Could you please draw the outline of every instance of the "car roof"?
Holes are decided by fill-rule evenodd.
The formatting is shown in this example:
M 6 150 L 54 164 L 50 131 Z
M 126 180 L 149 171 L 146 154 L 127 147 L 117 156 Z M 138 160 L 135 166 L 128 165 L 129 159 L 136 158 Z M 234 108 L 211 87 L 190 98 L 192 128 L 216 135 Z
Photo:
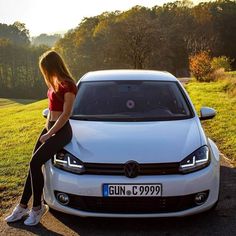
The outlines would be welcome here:
M 84 75 L 81 79 L 80 81 L 104 81 L 123 80 L 146 80 L 167 81 L 177 81 L 177 78 L 170 73 L 169 72 L 153 70 L 131 70 L 126 69 L 128 70 L 102 70 L 89 72 Z

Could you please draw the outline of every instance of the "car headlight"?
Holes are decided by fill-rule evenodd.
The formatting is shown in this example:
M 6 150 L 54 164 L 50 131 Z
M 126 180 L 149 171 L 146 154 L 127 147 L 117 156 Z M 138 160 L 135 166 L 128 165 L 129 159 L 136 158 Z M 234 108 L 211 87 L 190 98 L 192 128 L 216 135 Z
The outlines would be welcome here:
M 77 158 L 68 152 L 63 149 L 54 155 L 53 160 L 53 165 L 58 168 L 71 172 L 79 174 L 81 174 L 85 171 L 83 163 Z
M 193 172 L 200 169 L 204 168 L 210 164 L 210 155 L 209 148 L 206 146 L 202 146 L 184 159 L 180 162 L 180 164 L 179 171 L 182 173 L 186 173 Z

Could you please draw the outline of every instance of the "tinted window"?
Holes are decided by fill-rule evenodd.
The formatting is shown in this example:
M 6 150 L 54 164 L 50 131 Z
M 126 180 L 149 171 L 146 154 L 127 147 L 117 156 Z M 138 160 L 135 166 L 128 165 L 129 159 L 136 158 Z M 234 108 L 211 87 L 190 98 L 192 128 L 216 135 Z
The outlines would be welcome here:
M 183 96 L 177 83 L 173 82 L 153 81 L 101 81 L 99 82 L 81 82 L 74 106 L 72 118 L 97 120 L 128 120 L 132 119 L 137 120 L 162 120 L 183 119 L 191 117 L 191 113 L 184 97 Z

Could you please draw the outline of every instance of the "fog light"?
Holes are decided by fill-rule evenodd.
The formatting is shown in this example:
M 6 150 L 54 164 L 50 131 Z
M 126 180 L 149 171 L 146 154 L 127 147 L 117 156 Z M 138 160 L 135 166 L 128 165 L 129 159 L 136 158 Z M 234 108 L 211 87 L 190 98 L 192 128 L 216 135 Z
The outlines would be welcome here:
M 195 197 L 195 202 L 197 205 L 201 205 L 206 201 L 207 197 L 207 193 L 203 192 L 199 192 L 201 193 L 197 193 Z
M 63 193 L 57 193 L 56 196 L 58 200 L 61 204 L 66 205 L 69 203 L 69 196 L 67 194 Z

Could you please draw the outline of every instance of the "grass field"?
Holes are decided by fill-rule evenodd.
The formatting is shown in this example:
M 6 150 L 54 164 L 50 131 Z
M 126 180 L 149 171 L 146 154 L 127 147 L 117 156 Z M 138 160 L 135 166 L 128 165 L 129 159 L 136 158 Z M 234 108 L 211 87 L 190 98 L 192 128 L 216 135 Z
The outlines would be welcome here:
M 33 100 L 7 99 L 0 99 L 0 216 L 4 211 L 4 210 L 10 206 L 15 197 L 19 195 L 23 187 L 24 179 L 26 178 L 28 167 L 28 161 L 30 160 L 32 151 L 38 135 L 45 124 L 45 118 L 43 118 L 41 114 L 43 109 L 47 108 L 47 99 L 36 102 Z
M 230 159 L 236 163 L 236 97 L 231 95 L 231 84 L 229 87 L 229 82 L 225 80 L 226 81 L 207 83 L 201 83 L 195 82 L 189 83 L 186 87 L 189 94 L 194 104 L 197 111 L 199 111 L 201 106 L 208 106 L 214 108 L 217 112 L 216 117 L 211 120 L 204 121 L 202 122 L 205 130 L 209 137 L 216 142 L 221 152 L 223 153 Z
M 233 77 L 236 77 L 236 71 L 231 71 L 226 73 L 228 74 L 226 75 L 229 75 Z
M 48 104 L 46 99 L 39 101 L 13 99 L 0 99 L 0 217 L 13 202 L 15 202 L 15 197 L 20 196 L 27 173 L 28 169 L 28 163 L 31 157 L 33 147 L 40 132 L 45 124 L 45 120 L 42 116 L 42 110 L 46 108 Z M 236 98 L 227 93 L 228 84 L 224 82 L 204 83 L 191 82 L 186 87 L 194 103 L 197 110 L 199 110 L 201 106 L 209 106 L 215 108 L 218 113 L 214 119 L 203 122 L 206 131 L 211 138 L 216 141 L 221 151 L 225 154 L 232 160 L 236 161 Z

